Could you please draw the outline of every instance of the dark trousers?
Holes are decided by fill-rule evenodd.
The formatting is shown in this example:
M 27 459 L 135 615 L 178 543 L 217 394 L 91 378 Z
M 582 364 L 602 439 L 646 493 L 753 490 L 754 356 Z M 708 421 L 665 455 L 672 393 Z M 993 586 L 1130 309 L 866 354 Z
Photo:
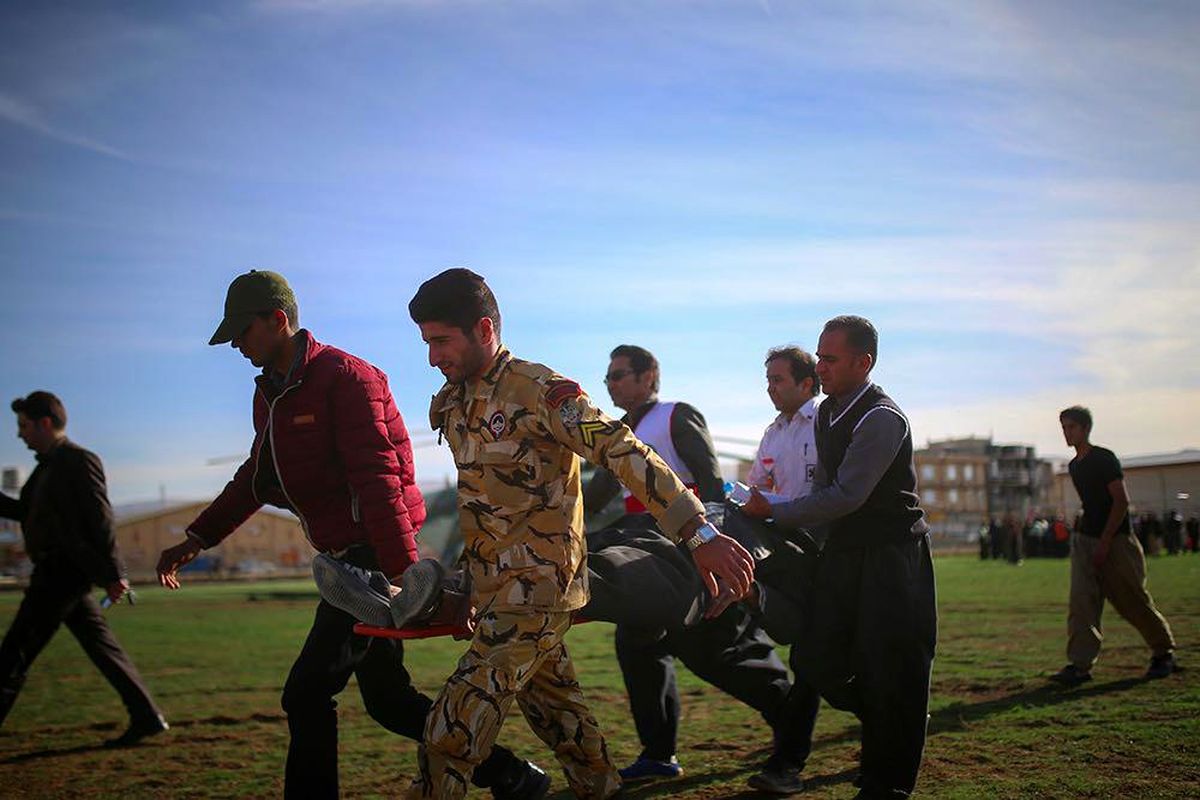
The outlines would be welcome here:
M 754 545 L 763 545 L 770 553 L 755 563 L 755 578 L 759 585 L 760 605 L 755 618 L 777 643 L 790 645 L 789 664 L 793 673 L 792 684 L 782 710 L 773 724 L 775 740 L 768 767 L 803 769 L 811 751 L 813 735 L 820 704 L 820 693 L 804 677 L 801 666 L 806 645 L 804 635 L 811 612 L 811 594 L 818 559 L 815 555 L 816 547 L 806 533 L 777 530 L 772 523 L 746 521 L 743 516 L 726 513 L 727 530 L 753 553 L 761 551 Z M 807 550 L 799 547 L 793 539 L 804 540 Z M 738 518 L 748 527 L 743 534 Z
M 583 610 L 586 616 L 593 607 L 620 611 L 607 618 L 616 622 L 616 651 L 631 706 L 631 711 L 645 758 L 665 761 L 675 753 L 681 704 L 673 664 L 677 657 L 697 676 L 757 710 L 775 730 L 777 753 L 785 747 L 787 762 L 802 765 L 810 750 L 812 722 L 796 725 L 790 722 L 787 699 L 793 688 L 786 669 L 759 623 L 741 606 L 730 607 L 721 617 L 685 627 L 678 623 L 692 618 L 699 607 L 695 602 L 707 594 L 687 554 L 659 534 L 651 515 L 625 515 L 610 528 L 588 537 L 590 578 L 593 584 L 593 602 Z M 664 611 L 672 624 L 659 624 Z
M 354 635 L 354 618 L 323 601 L 318 605 L 312 628 L 284 686 L 282 701 L 291 736 L 285 772 L 285 798 L 337 798 L 338 791 L 336 695 L 344 689 L 351 675 L 355 675 L 366 710 L 373 719 L 388 730 L 420 742 L 432 700 L 412 686 L 411 677 L 404 666 L 402 641 Z M 506 749 L 496 745 L 487 759 L 475 771 L 473 783 L 485 788 L 522 770 L 524 763 Z
M 70 563 L 54 560 L 37 564 L 15 617 L 0 647 L 0 725 L 7 717 L 25 681 L 29 668 L 62 624 L 74 635 L 90 659 L 119 694 L 133 722 L 154 718 L 159 712 L 135 667 L 113 634 L 91 592 L 92 586 L 89 580 Z
M 906 796 L 915 786 L 926 735 L 930 675 L 936 640 L 936 602 L 933 570 L 927 535 L 913 540 L 843 550 L 827 546 L 816 571 L 811 615 L 799 664 L 802 676 L 834 707 L 855 713 L 862 722 L 861 781 L 866 796 Z
M 791 685 L 786 668 L 774 650 L 774 645 L 744 608 L 735 605 L 715 620 L 704 621 L 693 627 L 664 632 L 618 625 L 616 631 L 616 649 L 644 757 L 663 761 L 674 755 L 678 728 L 680 702 L 673 659 L 677 657 L 696 675 L 760 712 L 769 724 L 775 725 L 784 709 Z

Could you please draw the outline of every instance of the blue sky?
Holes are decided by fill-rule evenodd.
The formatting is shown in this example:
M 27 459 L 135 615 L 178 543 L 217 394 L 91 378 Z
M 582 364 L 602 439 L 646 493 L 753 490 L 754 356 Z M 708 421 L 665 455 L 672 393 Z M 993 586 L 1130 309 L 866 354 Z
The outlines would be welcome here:
M 1128 455 L 1200 445 L 1193 409 L 1200 406 L 1200 59 L 1200 8 L 1193 3 L 1017 2 L 474 2 L 470 0 L 271 0 L 255 3 L 8 3 L 0 13 L 0 263 L 6 299 L 0 319 L 0 386 L 6 399 L 39 387 L 57 391 L 69 406 L 72 436 L 105 457 L 114 498 L 203 497 L 219 489 L 231 468 L 204 462 L 248 447 L 252 372 L 230 349 L 206 347 L 230 279 L 251 266 L 287 274 L 300 297 L 302 321 L 318 336 L 383 366 L 413 431 L 424 431 L 428 398 L 439 385 L 405 309 L 419 281 L 448 266 L 467 265 L 488 276 L 503 306 L 506 340 L 516 353 L 574 376 L 609 408 L 601 380 L 611 346 L 626 341 L 649 346 L 664 364 L 663 396 L 695 403 L 719 435 L 756 437 L 773 414 L 764 394 L 763 352 L 788 341 L 812 348 L 824 319 L 846 311 L 872 317 L 882 333 L 877 379 L 909 411 L 917 438 L 989 433 L 1062 454 L 1055 412 L 1077 401 L 1094 407 L 1097 439 Z M 439 481 L 451 467 L 444 453 L 422 448 L 417 465 L 424 481 Z M 0 436 L 0 464 L 32 464 L 19 440 Z

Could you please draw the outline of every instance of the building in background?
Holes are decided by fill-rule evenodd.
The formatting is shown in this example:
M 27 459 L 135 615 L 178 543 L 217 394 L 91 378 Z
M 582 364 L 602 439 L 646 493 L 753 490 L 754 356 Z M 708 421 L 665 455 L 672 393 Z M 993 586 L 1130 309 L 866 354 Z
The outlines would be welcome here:
M 21 526 L 18 521 L 0 518 L 0 578 L 10 578 L 15 576 L 26 577 L 32 568 L 24 554 Z M 24 481 L 20 468 L 13 466 L 0 468 L 0 490 L 12 497 L 18 496 Z
M 972 437 L 932 441 L 913 455 L 918 471 L 918 492 L 929 517 L 934 538 L 944 543 L 972 541 L 981 524 L 990 519 L 1001 520 L 1009 516 L 1023 523 L 1033 517 L 1055 513 L 1054 463 L 1038 458 L 1034 446 L 1022 444 L 996 444 L 992 438 Z M 967 481 L 961 476 L 969 463 L 973 480 Z M 984 494 L 984 502 L 979 502 L 979 490 Z M 981 481 L 978 474 L 979 469 L 983 472 Z
M 298 519 L 290 513 L 271 508 L 263 508 L 256 512 L 229 537 L 216 547 L 206 550 L 184 569 L 189 572 L 221 577 L 303 574 L 309 570 L 314 551 L 308 542 Z M 116 540 L 119 554 L 131 579 L 141 581 L 153 578 L 159 556 L 164 549 L 178 543 L 185 535 L 185 528 L 208 505 L 208 501 L 172 502 L 156 501 L 145 503 L 122 505 L 114 508 Z
M 970 541 L 989 517 L 988 492 L 989 460 L 986 455 L 974 453 L 944 452 L 926 449 L 914 453 L 914 461 L 918 475 L 918 492 L 930 526 L 934 544 L 956 544 Z

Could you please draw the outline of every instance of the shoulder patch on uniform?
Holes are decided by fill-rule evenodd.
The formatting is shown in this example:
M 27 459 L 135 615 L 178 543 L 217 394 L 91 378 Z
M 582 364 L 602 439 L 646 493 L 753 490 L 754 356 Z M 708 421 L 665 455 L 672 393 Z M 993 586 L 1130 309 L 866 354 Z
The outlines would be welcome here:
M 546 382 L 546 402 L 550 408 L 557 409 L 567 400 L 581 397 L 583 393 L 582 389 L 576 382 L 566 379 L 559 379 Z
M 569 402 L 564 402 L 557 408 L 564 427 L 570 428 L 578 425 L 582 417 L 582 412 L 577 403 Z
M 494 437 L 499 438 L 504 432 L 507 422 L 505 415 L 500 411 L 496 411 L 488 420 L 487 425 Z

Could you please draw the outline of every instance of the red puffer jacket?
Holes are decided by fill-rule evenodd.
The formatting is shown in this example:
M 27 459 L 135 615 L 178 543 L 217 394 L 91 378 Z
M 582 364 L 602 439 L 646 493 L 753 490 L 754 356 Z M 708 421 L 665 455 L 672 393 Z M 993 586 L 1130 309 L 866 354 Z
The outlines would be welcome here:
M 207 547 L 217 545 L 266 502 L 295 510 L 313 547 L 323 552 L 335 552 L 358 543 L 372 545 L 382 570 L 393 578 L 418 559 L 415 537 L 426 517 L 423 499 L 415 484 L 411 441 L 382 371 L 367 362 L 331 346 L 320 344 L 306 331 L 300 332 L 306 350 L 284 389 L 276 390 L 265 376 L 258 377 L 253 406 L 255 437 L 251 453 L 219 495 L 187 529 Z M 273 451 L 278 481 L 271 474 L 270 456 Z

